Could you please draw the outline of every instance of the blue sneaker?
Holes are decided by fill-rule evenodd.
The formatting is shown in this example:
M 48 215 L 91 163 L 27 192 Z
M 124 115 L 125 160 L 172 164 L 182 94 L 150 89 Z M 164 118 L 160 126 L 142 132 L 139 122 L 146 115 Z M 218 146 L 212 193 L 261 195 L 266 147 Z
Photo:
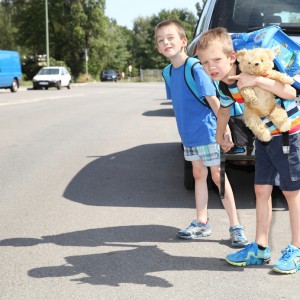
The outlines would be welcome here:
M 237 225 L 229 227 L 231 245 L 234 247 L 245 247 L 248 243 L 248 241 L 244 233 L 244 227 L 240 225 Z
M 226 257 L 226 261 L 230 264 L 237 266 L 241 266 L 256 265 L 268 264 L 270 261 L 270 250 L 268 246 L 265 250 L 260 250 L 258 247 L 257 243 L 253 242 L 253 243 L 249 244 L 243 249 L 235 253 L 227 255 Z
M 282 251 L 282 255 L 280 259 L 275 263 L 273 267 L 273 271 L 285 274 L 290 274 L 295 273 L 300 270 L 300 249 L 292 245 L 288 245 L 288 247 L 283 250 Z
M 178 238 L 187 239 L 198 239 L 204 237 L 210 236 L 211 235 L 211 231 L 209 223 L 205 224 L 203 224 L 195 220 L 193 220 L 189 227 L 185 229 L 183 229 L 177 232 L 176 234 Z

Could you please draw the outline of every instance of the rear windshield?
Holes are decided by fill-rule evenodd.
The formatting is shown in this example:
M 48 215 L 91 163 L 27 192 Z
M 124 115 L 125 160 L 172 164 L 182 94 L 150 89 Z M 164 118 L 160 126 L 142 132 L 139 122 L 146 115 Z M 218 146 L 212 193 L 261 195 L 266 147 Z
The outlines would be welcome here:
M 117 73 L 113 70 L 105 70 L 104 72 L 103 70 L 103 74 L 110 75 L 114 75 Z
M 55 75 L 59 74 L 59 69 L 41 69 L 38 74 L 41 75 Z
M 212 28 L 217 27 L 225 27 L 230 32 L 246 32 L 261 28 L 265 26 L 276 24 L 287 31 L 290 35 L 294 32 L 299 34 L 300 22 L 300 0 L 253 0 L 249 1 L 241 0 L 218 0 L 214 12 L 210 27 Z

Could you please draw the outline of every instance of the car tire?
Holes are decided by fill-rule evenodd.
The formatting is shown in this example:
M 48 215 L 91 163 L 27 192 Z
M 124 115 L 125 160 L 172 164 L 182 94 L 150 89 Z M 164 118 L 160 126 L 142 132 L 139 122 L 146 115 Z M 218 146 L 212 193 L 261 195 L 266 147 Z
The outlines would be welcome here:
M 61 88 L 61 84 L 60 80 L 57 84 L 57 90 L 60 90 Z
M 18 81 L 15 79 L 14 79 L 10 88 L 11 92 L 17 92 L 17 91 L 19 87 Z
M 71 86 L 71 80 L 67 86 L 67 89 L 70 89 L 71 88 L 70 84 Z

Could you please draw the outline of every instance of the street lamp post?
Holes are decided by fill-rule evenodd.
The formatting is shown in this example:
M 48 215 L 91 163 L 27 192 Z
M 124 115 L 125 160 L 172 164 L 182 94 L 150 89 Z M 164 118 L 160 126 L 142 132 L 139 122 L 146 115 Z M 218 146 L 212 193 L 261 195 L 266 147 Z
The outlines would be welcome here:
M 45 12 L 46 28 L 46 52 L 47 66 L 49 66 L 49 37 L 48 20 L 48 0 L 45 0 Z

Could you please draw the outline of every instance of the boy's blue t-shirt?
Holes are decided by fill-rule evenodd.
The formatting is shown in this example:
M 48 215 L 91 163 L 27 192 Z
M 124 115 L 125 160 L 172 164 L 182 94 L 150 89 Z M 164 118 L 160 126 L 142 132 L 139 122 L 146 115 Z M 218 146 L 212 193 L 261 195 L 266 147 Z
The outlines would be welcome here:
M 197 98 L 191 92 L 184 79 L 184 65 L 177 68 L 172 67 L 172 71 L 170 81 L 170 89 L 166 83 L 167 98 L 172 100 L 175 115 L 178 129 L 183 145 L 189 147 L 211 144 L 216 142 L 215 138 L 216 130 L 216 118 L 212 110 L 208 107 L 201 104 Z M 216 90 L 212 81 L 205 72 L 200 64 L 196 64 L 193 68 L 194 74 L 194 79 L 199 92 L 199 97 L 212 96 L 216 96 Z

